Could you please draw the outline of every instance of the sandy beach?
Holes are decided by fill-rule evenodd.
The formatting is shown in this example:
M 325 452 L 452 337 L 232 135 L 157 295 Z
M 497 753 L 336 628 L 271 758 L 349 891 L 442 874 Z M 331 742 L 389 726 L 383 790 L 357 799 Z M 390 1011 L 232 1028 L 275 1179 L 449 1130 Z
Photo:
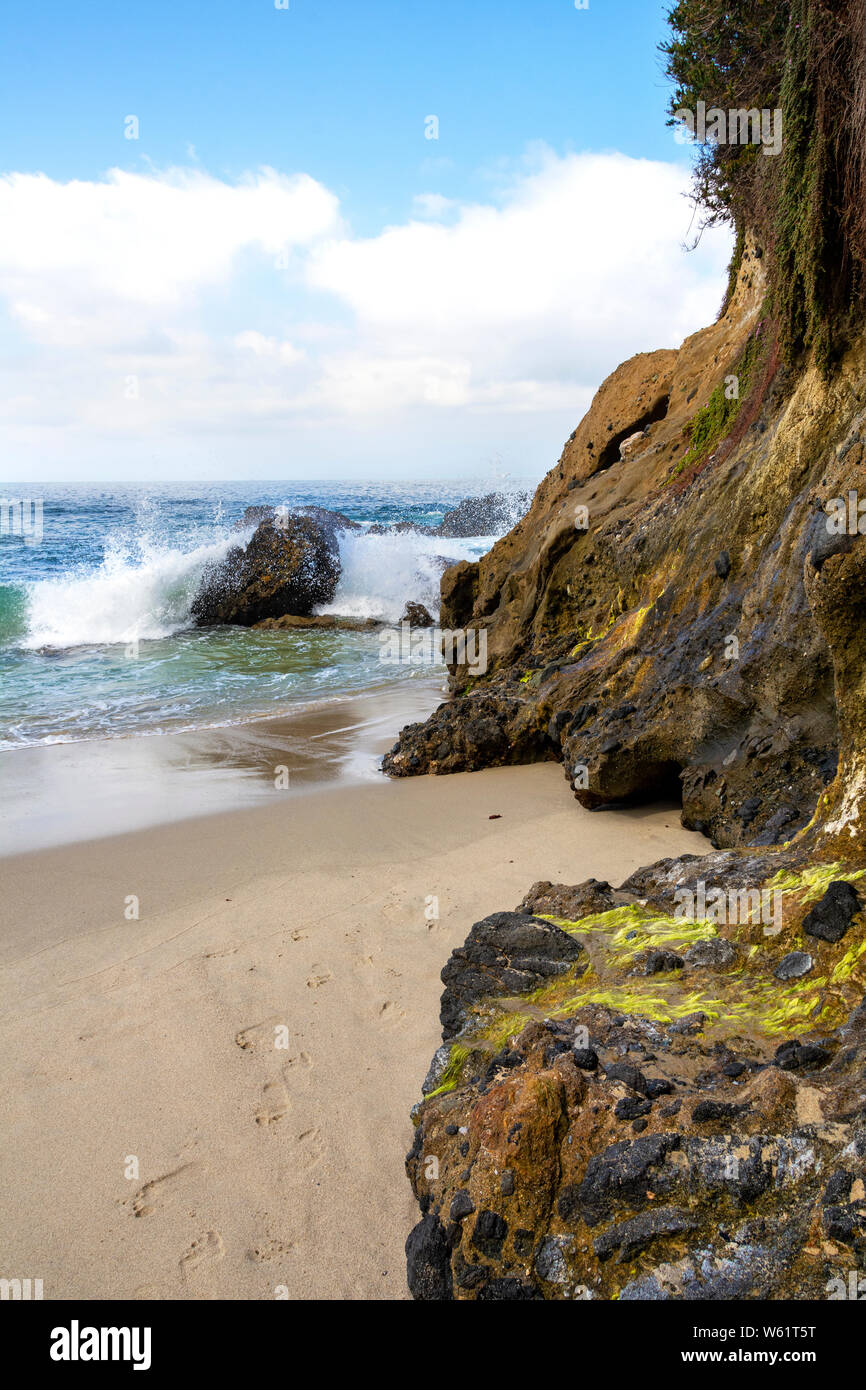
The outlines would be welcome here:
M 474 921 L 493 911 L 513 908 L 537 878 L 574 883 L 591 875 L 617 882 L 642 863 L 702 847 L 702 839 L 681 829 L 676 810 L 652 809 L 592 815 L 576 806 L 556 764 L 409 781 L 331 781 L 231 811 L 6 857 L 2 871 L 2 1124 L 0 1128 L 0 1238 L 5 1276 L 42 1278 L 45 1298 L 238 1299 L 407 1298 L 403 1243 L 417 1216 L 401 1160 L 412 1139 L 409 1113 L 438 1040 L 439 970 Z

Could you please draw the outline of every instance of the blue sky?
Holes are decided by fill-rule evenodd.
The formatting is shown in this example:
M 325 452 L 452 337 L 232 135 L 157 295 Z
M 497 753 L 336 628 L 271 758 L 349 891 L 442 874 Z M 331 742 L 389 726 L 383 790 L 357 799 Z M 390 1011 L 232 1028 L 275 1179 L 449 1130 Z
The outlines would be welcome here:
M 0 24 L 2 217 L 19 230 L 0 235 L 0 366 L 12 404 L 3 417 L 7 458 L 41 476 L 138 477 L 143 463 L 163 475 L 243 476 L 251 436 L 266 473 L 316 476 L 463 474 L 491 463 L 528 476 L 544 473 L 606 373 L 632 351 L 669 344 L 700 325 L 718 304 L 728 238 L 717 234 L 687 259 L 680 248 L 691 216 L 684 197 L 689 157 L 665 125 L 667 87 L 657 50 L 667 6 L 651 0 L 530 0 L 291 0 L 287 11 L 266 0 L 150 0 L 145 4 L 7 1 Z M 138 139 L 124 138 L 127 117 L 138 120 Z

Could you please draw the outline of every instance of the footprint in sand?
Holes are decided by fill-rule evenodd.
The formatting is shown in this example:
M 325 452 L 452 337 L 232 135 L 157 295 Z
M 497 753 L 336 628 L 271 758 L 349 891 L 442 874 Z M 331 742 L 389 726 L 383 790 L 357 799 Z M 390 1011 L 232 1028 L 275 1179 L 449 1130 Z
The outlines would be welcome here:
M 377 1011 L 377 1020 L 381 1026 L 389 1028 L 398 1026 L 406 1016 L 406 1011 L 400 1008 L 398 1004 L 390 1000 L 379 1004 Z
M 284 1242 L 275 1238 L 265 1238 L 257 1245 L 249 1249 L 246 1253 L 246 1259 L 255 1262 L 268 1262 L 290 1253 L 295 1249 L 295 1243 L 291 1241 Z
M 224 1243 L 220 1234 L 214 1231 L 209 1231 L 194 1241 L 181 1257 L 179 1262 L 182 1271 L 187 1277 L 203 1264 L 210 1264 L 223 1258 L 225 1253 Z
M 286 1088 L 280 1080 L 274 1080 L 265 1084 L 263 1091 L 262 1102 L 256 1116 L 256 1123 L 261 1126 L 267 1126 L 283 1118 L 291 1110 L 291 1101 Z
M 272 1017 L 242 1030 L 235 1036 L 235 1042 L 242 1050 L 253 1051 L 263 1048 L 274 1048 L 277 1036 L 276 1029 L 285 1027 L 285 1020 L 272 1016 Z
M 307 987 L 313 989 L 318 989 L 333 978 L 331 972 L 324 967 L 313 964 L 313 973 L 306 981 Z
M 383 916 L 390 921 L 396 922 L 405 919 L 409 910 L 407 896 L 391 890 L 383 901 L 380 910 Z
M 292 1166 L 303 1172 L 309 1171 L 321 1161 L 325 1151 L 325 1143 L 320 1130 L 315 1127 L 301 1133 L 295 1140 L 292 1146 L 290 1161 Z
M 296 1056 L 288 1058 L 285 1064 L 287 1069 L 299 1067 L 308 1070 L 313 1068 L 313 1060 L 310 1054 L 305 1051 L 300 1051 Z
M 144 1217 L 168 1204 L 187 1181 L 201 1171 L 201 1164 L 190 1163 L 145 1184 L 130 1200 L 135 1217 Z

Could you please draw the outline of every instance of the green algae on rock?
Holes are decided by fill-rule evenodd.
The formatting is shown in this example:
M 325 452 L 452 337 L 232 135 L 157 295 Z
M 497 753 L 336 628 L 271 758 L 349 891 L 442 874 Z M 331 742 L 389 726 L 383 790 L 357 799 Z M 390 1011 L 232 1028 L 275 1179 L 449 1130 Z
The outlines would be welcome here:
M 812 979 L 779 980 L 771 967 L 800 931 L 792 911 L 780 940 L 748 946 L 735 966 L 716 971 L 703 966 L 638 977 L 628 971 L 645 937 L 677 942 L 718 940 L 715 924 L 663 917 L 636 902 L 582 919 L 550 923 L 564 941 L 546 938 L 553 962 L 561 961 L 565 940 L 584 940 L 593 964 L 580 975 L 574 966 L 518 998 L 481 997 L 465 1014 L 462 1030 L 451 1042 L 441 1084 L 415 1108 L 416 1138 L 406 1166 L 424 1217 L 413 1236 L 410 1284 L 416 1297 L 433 1284 L 428 1261 L 446 1262 L 448 1298 L 816 1298 L 854 1261 L 866 1265 L 866 931 L 860 922 L 857 941 Z M 785 876 L 791 890 L 813 897 L 835 865 L 816 865 Z M 498 1240 L 479 1244 L 469 1213 L 495 1215 Z M 450 990 L 459 971 L 472 975 L 474 962 L 458 951 L 442 975 Z M 565 896 L 597 893 L 599 885 L 544 886 Z M 830 1202 L 826 1195 L 847 1184 L 845 1203 Z M 657 875 L 660 886 L 670 870 L 664 860 Z

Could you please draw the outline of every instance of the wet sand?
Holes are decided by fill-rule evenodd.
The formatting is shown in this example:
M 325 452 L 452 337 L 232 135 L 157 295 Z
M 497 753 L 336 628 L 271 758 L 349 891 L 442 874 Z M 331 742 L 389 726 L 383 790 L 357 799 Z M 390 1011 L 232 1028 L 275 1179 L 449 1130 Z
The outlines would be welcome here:
M 183 733 L 47 745 L 0 752 L 0 855 L 94 838 L 241 807 L 272 803 L 277 778 L 282 795 L 299 795 L 316 786 L 373 784 L 381 780 L 379 759 L 404 724 L 425 719 L 443 699 L 443 677 L 418 677 L 383 689 L 327 701 L 280 717 Z
M 576 883 L 591 875 L 617 883 L 641 863 L 703 847 L 701 838 L 682 829 L 674 808 L 590 815 L 575 805 L 558 765 L 406 781 L 331 779 L 280 792 L 269 777 L 266 798 L 237 810 L 3 858 L 0 936 L 0 1241 L 4 1277 L 41 1278 L 48 1298 L 296 1298 L 405 1299 L 403 1243 L 417 1216 L 402 1167 L 412 1136 L 409 1115 L 438 1039 L 439 970 L 476 919 L 515 906 L 535 879 Z

